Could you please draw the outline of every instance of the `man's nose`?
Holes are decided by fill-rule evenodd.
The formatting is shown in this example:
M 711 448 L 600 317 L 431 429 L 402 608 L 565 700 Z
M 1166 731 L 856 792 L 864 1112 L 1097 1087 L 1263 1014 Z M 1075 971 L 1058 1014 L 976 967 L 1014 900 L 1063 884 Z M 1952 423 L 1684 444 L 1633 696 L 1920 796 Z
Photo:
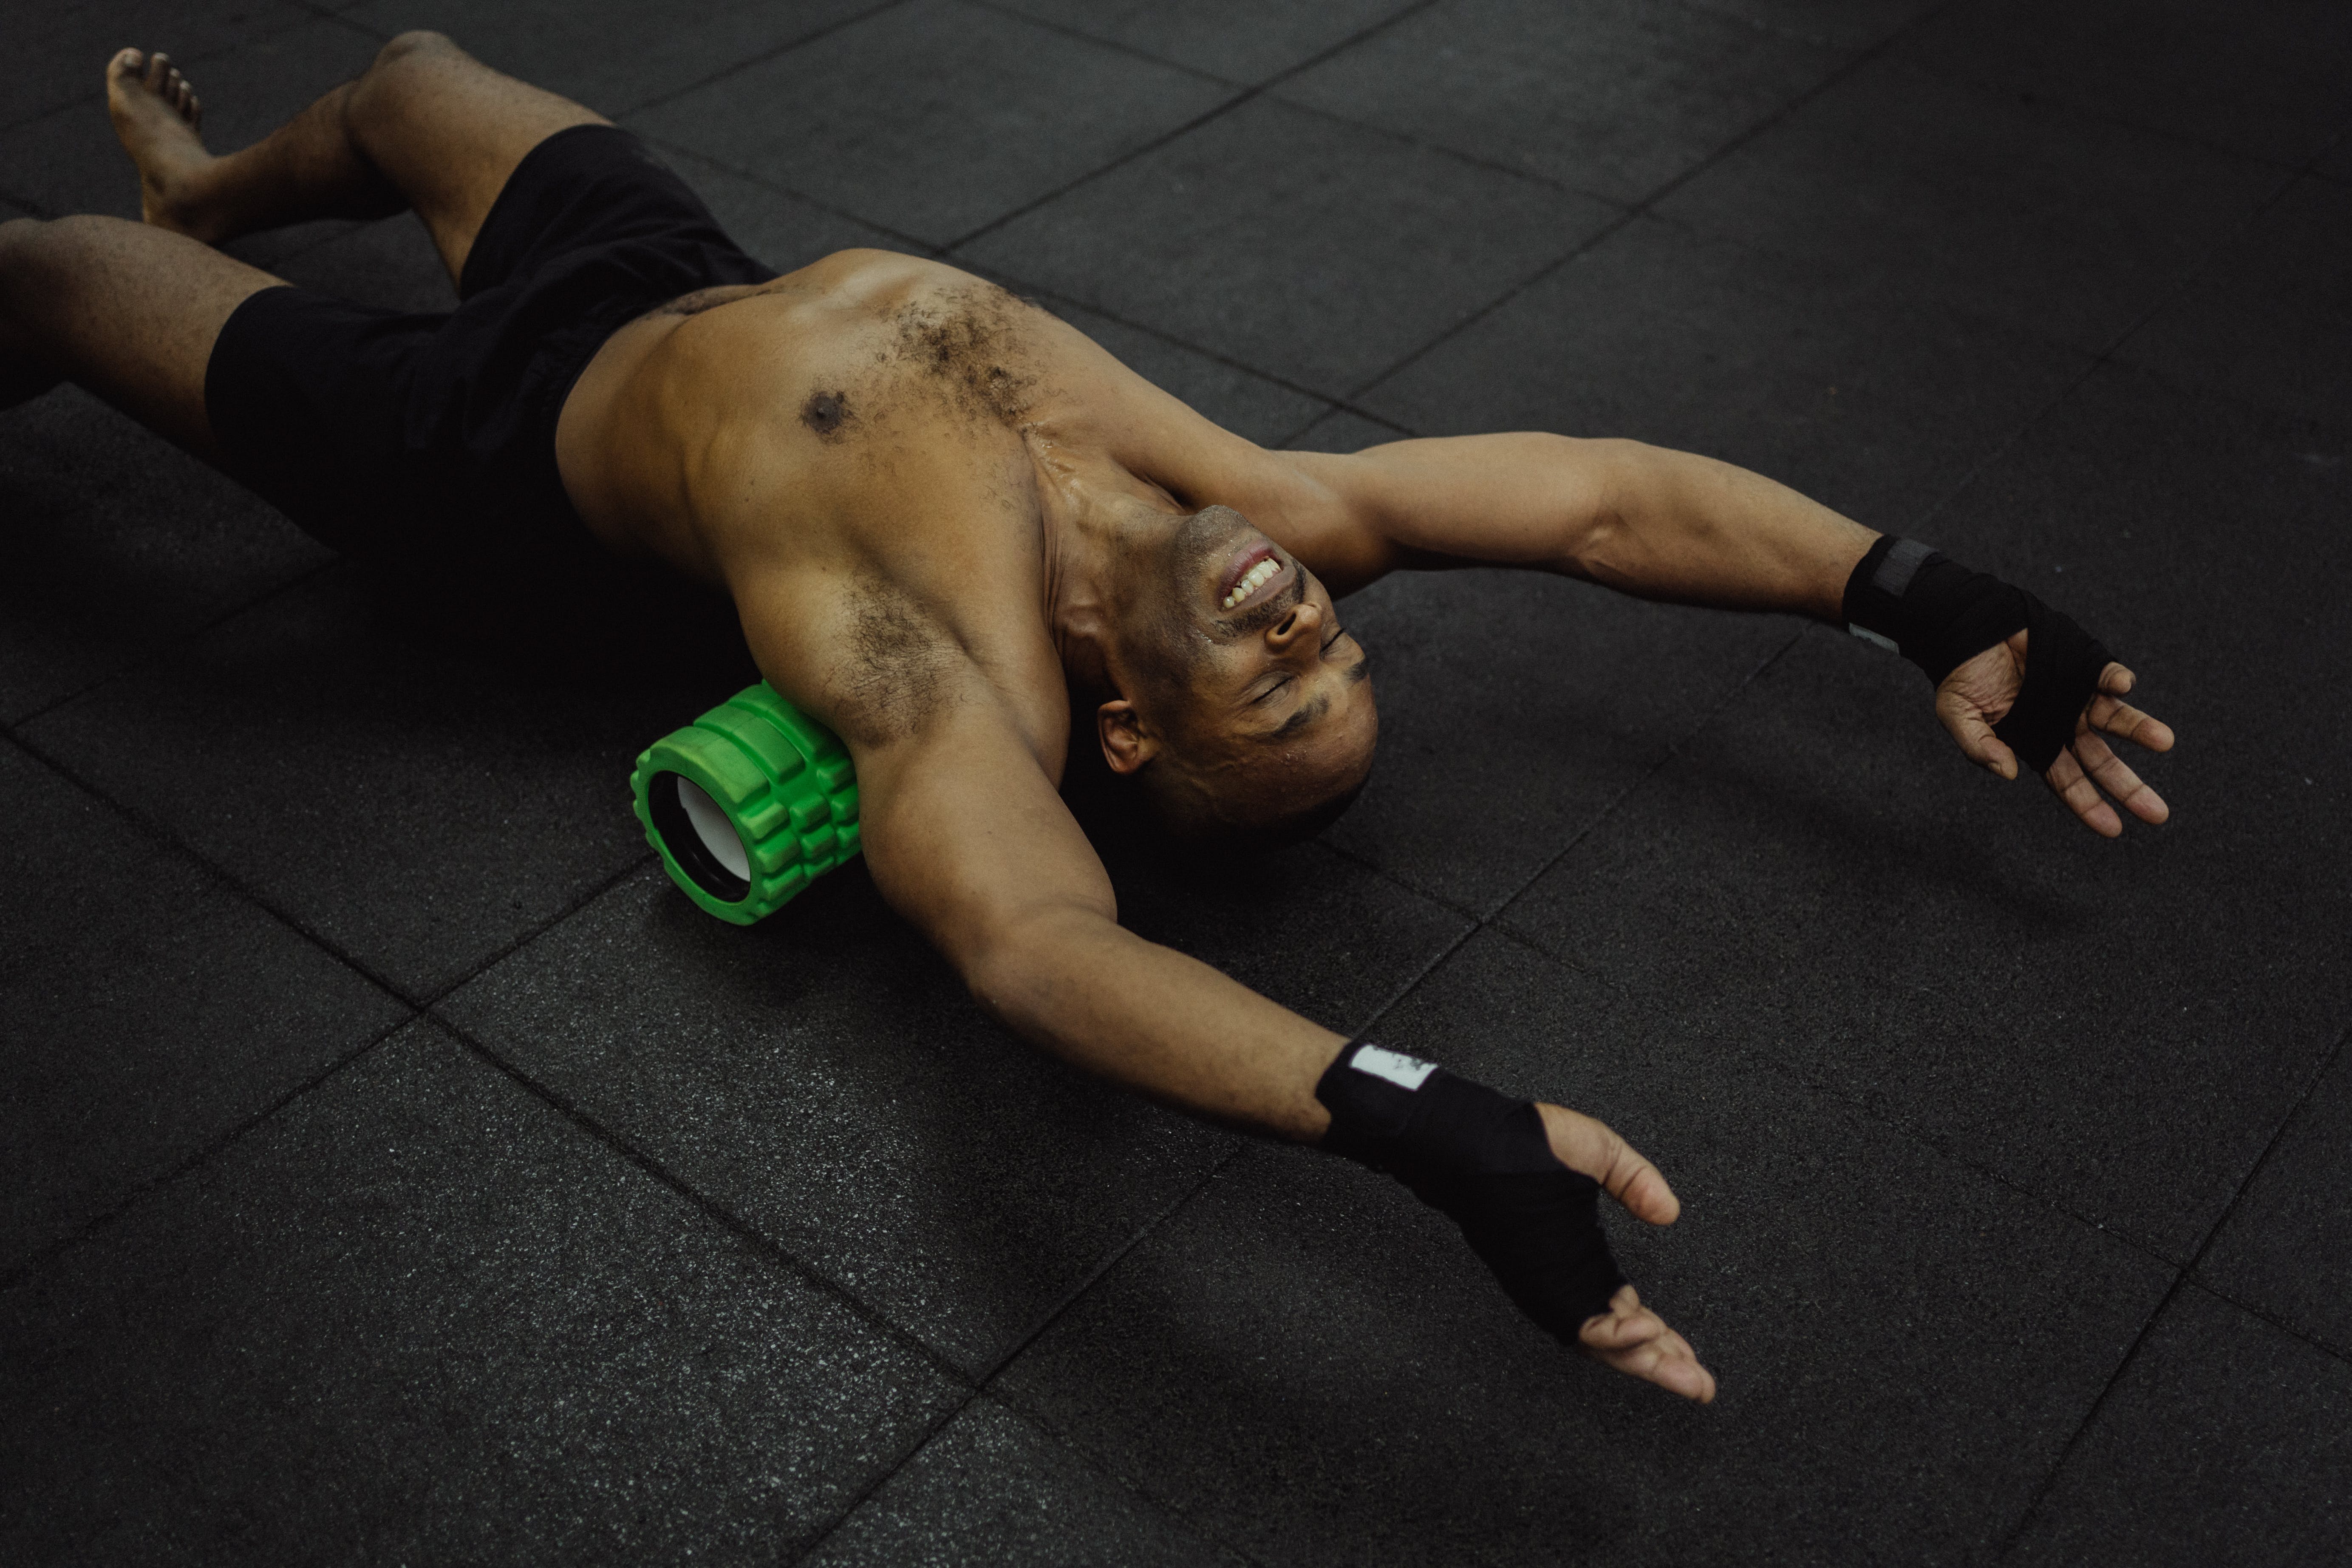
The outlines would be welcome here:
M 1320 610 L 1310 601 L 1302 601 L 1290 614 L 1268 628 L 1265 635 L 1269 649 L 1278 654 L 1287 650 L 1304 639 L 1311 644 L 1317 641 L 1322 620 Z

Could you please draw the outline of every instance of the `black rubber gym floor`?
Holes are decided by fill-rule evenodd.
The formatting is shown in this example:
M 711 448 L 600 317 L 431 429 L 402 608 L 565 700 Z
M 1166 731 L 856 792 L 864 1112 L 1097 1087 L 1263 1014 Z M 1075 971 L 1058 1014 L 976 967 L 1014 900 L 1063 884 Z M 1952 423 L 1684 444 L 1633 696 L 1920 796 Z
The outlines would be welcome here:
M 1627 1268 L 1721 1375 L 1718 1404 L 1692 1408 L 1568 1353 L 1520 1321 L 1438 1216 L 1356 1167 L 1204 1128 L 1076 1078 L 1000 1033 L 852 869 L 748 931 L 698 914 L 654 866 L 626 805 L 635 751 L 752 677 L 723 612 L 446 592 L 339 563 L 254 499 L 69 389 L 0 416 L 0 1557 L 13 1563 L 2326 1563 L 2352 1554 L 2352 12 L 2336 0 L 522 0 L 20 5 L 0 57 L 0 214 L 137 213 L 97 88 L 113 47 L 165 48 L 196 80 L 215 147 L 248 141 L 416 26 L 638 129 L 775 265 L 862 243 L 939 253 L 1034 293 L 1205 413 L 1263 442 L 1328 447 L 1507 426 L 1627 435 L 1733 458 L 2028 585 L 2100 631 L 2181 742 L 2146 768 L 2176 816 L 2113 844 L 1959 761 L 1910 668 L 1823 627 L 1636 604 L 1578 584 L 1482 573 L 1381 584 L 1347 610 L 1380 663 L 1384 759 L 1359 808 L 1318 842 L 1199 887 L 1121 862 L 1124 918 L 1321 1020 L 1603 1116 L 1661 1163 L 1687 1205 L 1671 1232 L 1614 1225 Z M 419 228 L 316 224 L 235 247 L 302 283 L 434 309 L 446 294 Z

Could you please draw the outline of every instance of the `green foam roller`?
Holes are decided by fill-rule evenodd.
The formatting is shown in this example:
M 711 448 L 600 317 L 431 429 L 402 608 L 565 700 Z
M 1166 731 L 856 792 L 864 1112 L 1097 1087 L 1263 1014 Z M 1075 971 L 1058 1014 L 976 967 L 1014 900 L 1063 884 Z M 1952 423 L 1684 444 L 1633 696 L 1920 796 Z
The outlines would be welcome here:
M 859 847 L 858 796 L 850 756 L 837 735 L 785 700 L 764 681 L 747 689 L 640 753 L 631 778 L 635 812 L 673 880 L 707 912 L 738 924 L 751 924 L 787 902 L 816 877 L 856 856 Z

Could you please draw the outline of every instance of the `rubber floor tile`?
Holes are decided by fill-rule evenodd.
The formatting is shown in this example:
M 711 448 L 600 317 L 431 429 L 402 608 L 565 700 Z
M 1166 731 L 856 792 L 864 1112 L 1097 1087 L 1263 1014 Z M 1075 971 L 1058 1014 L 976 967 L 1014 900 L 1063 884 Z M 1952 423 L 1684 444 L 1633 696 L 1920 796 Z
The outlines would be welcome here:
M 1104 5 L 1097 0 L 1006 0 L 1006 8 L 1126 48 L 1235 81 L 1255 83 L 1295 68 L 1400 15 L 1418 9 L 1412 0 L 1160 0 Z
M 2339 1045 L 2334 1063 L 2283 1132 L 2198 1268 L 2200 1279 L 2233 1299 L 2260 1310 L 2343 1354 L 2352 1354 L 2352 1207 L 2345 1195 L 2352 1191 L 2352 1051 Z
M 1618 231 L 1361 396 L 1367 409 L 1430 436 L 1531 428 L 1582 437 L 1625 437 L 1740 463 L 1876 528 L 1899 529 L 1923 516 L 2088 368 L 2084 355 L 1880 289 L 1863 268 L 1846 263 L 1788 259 L 1644 217 Z
M 37 719 L 22 731 L 36 749 L 176 837 L 302 926 L 412 997 L 429 997 L 647 854 L 628 802 L 627 779 L 636 751 L 755 677 L 726 606 L 681 595 L 669 611 L 647 591 L 567 586 L 551 576 L 522 594 L 504 578 L 484 577 L 470 598 L 453 571 L 443 592 L 346 564 L 281 595 L 179 647 L 167 661 L 118 679 Z
M 1699 1049 L 1563 967 L 1490 931 L 1475 938 L 1374 1035 L 1514 1092 L 1560 1098 L 1602 1115 L 1668 1173 L 1685 1205 L 1677 1226 L 1644 1236 L 1613 1209 L 1608 1221 L 1626 1272 L 1719 1375 L 1719 1400 L 1703 1408 L 1612 1373 L 1520 1320 L 1445 1220 L 1389 1180 L 1302 1150 L 1255 1150 L 1129 1257 L 1000 1377 L 995 1392 L 1120 1478 L 1255 1561 L 1291 1563 L 1962 1560 L 1982 1555 L 2047 1471 L 2170 1281 L 2161 1265 L 1759 1064 Z
M 1861 68 L 1693 179 L 1659 204 L 1659 216 L 1766 248 L 1862 268 L 1903 291 L 1922 295 L 2095 353 L 2104 349 L 2180 283 L 2286 182 L 2284 171 L 2016 95 L 1945 80 L 1884 59 Z
M 958 0 L 913 0 L 629 118 L 633 127 L 887 229 L 935 245 L 948 244 L 1165 135 L 1231 98 L 1234 89 Z
M 2352 15 L 2329 0 L 2251 0 L 2218 10 L 2187 0 L 2072 0 L 2058 5 L 2026 0 L 1963 0 L 1905 35 L 1893 57 L 1932 72 L 2058 102 L 2284 164 L 2300 164 L 2346 120 L 2347 86 L 2352 84 Z
M 10 1201 L 0 1215 L 0 1277 L 258 1114 L 405 1014 L 393 1000 L 180 856 L 161 847 L 13 745 L 0 742 L 0 1165 Z
M 2352 1366 L 2193 1287 L 2185 1288 L 2159 1319 L 2005 1561 L 2024 1564 L 2130 1564 L 2137 1568 L 2197 1568 L 2216 1563 L 2317 1563 L 2344 1562 L 2352 1546 Z
M 0 125 L 12 125 L 85 99 L 97 105 L 101 126 L 105 66 L 116 51 L 127 47 L 163 52 L 191 66 L 215 60 L 226 51 L 313 20 L 316 12 L 284 0 L 70 0 L 67 3 L 14 7 L 9 19 L 9 47 L 0 59 Z
M 441 1009 L 456 1024 L 747 1223 L 974 1373 L 983 1371 L 1119 1247 L 1231 1153 L 1234 1140 L 1057 1064 L 988 1021 L 944 964 L 883 905 L 861 867 L 853 865 L 756 927 L 740 930 L 702 915 L 657 872 L 646 871 L 452 997 Z M 1366 871 L 1310 846 L 1234 889 L 1152 889 L 1139 874 L 1119 880 L 1123 921 L 1144 936 L 1173 944 L 1338 1030 L 1358 1026 L 1460 934 L 1462 923 Z
M 379 47 L 373 37 L 334 19 L 316 18 L 210 58 L 188 61 L 187 75 L 204 104 L 203 140 L 216 153 L 231 152 L 260 140 L 325 92 L 364 70 Z M 139 175 L 113 132 L 101 96 L 75 102 L 0 134 L 0 190 L 49 216 L 88 213 L 137 220 L 141 216 Z M 343 221 L 323 221 L 243 237 L 221 247 L 236 258 L 264 268 L 353 226 Z M 91 59 L 89 69 L 100 83 L 105 58 L 123 43 L 118 37 Z M 174 52 L 161 40 L 140 47 Z
M 2119 347 L 2116 357 L 2200 386 L 2343 427 L 2352 427 L 2352 187 L 2308 177 L 2300 181 L 2203 269 L 2178 297 Z
M 187 634 L 329 563 L 331 554 L 249 493 L 77 388 L 62 387 L 0 415 L 0 721 L 17 721 L 144 658 L 167 640 Z
M 1091 1468 L 1020 1416 L 983 1398 L 960 1415 L 803 1562 L 835 1568 L 861 1563 L 902 1568 L 980 1563 L 1018 1563 L 1036 1568 L 1093 1568 L 1106 1563 L 1146 1565 L 1210 1564 L 1236 1568 L 1241 1561 L 1196 1539 L 1160 1510 Z
M 1606 205 L 1281 103 L 1257 99 L 1075 189 L 968 247 L 972 260 L 1328 395 L 1343 396 L 1542 269 L 1615 217 Z
M 1471 913 L 1487 914 L 1513 895 L 1655 766 L 1798 632 L 1787 617 L 1736 616 L 1638 602 L 1592 586 L 1513 572 L 1478 571 L 1397 574 L 1339 603 L 1339 620 L 1370 657 L 1382 733 L 1365 794 L 1326 835 L 1334 846 Z
M 658 10 L 608 0 L 365 0 L 341 8 L 341 16 L 385 37 L 415 28 L 443 31 L 482 62 L 614 118 L 752 61 L 765 58 L 877 8 L 881 0 L 667 0 Z
M 1622 203 L 1638 202 L 1685 174 L 1825 79 L 1843 59 L 1842 53 L 1682 5 L 1657 6 L 1627 0 L 1443 0 L 1277 87 L 1278 96 Z
M 236 1561 L 774 1562 L 827 1524 L 961 1394 L 937 1366 L 590 1137 L 429 1025 L 402 1034 L 1 1300 L 0 1550 L 11 1562 Z
M 2174 806 L 2171 822 L 2105 842 L 2084 829 L 2036 784 L 2005 784 L 1968 766 L 1929 715 L 1926 685 L 1908 665 L 1827 630 L 1811 634 L 1505 914 L 1509 925 L 1571 961 L 1660 1000 L 1700 1037 L 1761 1050 L 1932 1135 L 2074 1212 L 2091 1215 L 2185 1262 L 2352 1016 L 2352 973 L 2341 962 L 2352 897 L 2340 875 L 2351 727 L 2341 693 L 2352 648 L 2336 584 L 2352 566 L 2342 526 L 2349 467 L 2315 458 L 2309 428 L 2229 404 L 2185 398 L 2133 372 L 2098 376 L 1959 495 L 1930 536 L 1959 558 L 2043 594 L 2110 641 L 2140 674 L 2139 700 L 2182 737 L 2174 755 L 2137 763 Z

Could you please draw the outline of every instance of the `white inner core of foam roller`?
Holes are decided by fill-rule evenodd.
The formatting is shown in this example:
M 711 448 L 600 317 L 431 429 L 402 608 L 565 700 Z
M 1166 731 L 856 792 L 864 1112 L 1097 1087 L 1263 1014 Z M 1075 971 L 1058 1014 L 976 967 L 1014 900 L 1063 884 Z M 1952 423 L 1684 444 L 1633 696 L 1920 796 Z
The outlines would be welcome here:
M 702 844 L 725 868 L 737 877 L 749 881 L 749 858 L 739 837 L 721 807 L 698 784 L 682 775 L 676 775 L 678 799 Z

